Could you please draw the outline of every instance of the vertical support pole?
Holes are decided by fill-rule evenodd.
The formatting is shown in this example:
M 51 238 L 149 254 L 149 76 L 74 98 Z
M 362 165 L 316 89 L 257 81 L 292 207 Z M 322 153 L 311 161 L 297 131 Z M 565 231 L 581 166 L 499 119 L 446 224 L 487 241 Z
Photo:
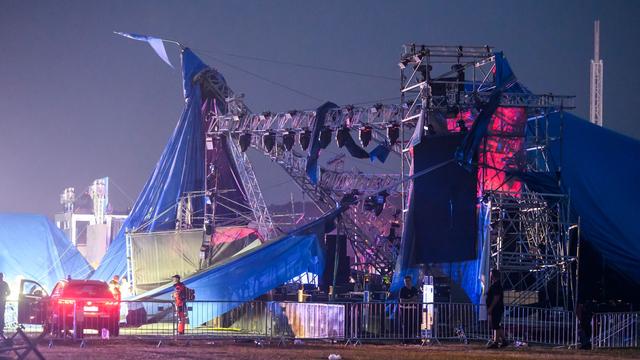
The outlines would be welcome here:
M 341 233 L 342 221 L 342 215 L 340 214 L 337 218 L 336 237 L 334 249 L 334 265 L 332 283 L 332 290 L 333 288 L 332 297 L 331 301 L 335 295 L 336 287 L 337 276 L 339 264 L 339 246 Z
M 576 311 L 577 311 L 577 306 L 579 299 L 579 279 L 580 257 L 580 242 L 581 244 L 580 236 L 581 238 L 580 228 L 581 218 L 578 216 L 577 240 L 576 253 L 576 274 L 575 287 L 576 291 L 574 304 L 575 324 L 576 324 L 575 329 L 575 337 L 574 339 L 576 342 L 579 341 L 578 332 L 578 319 Z M 593 331 L 592 336 L 593 338 Z

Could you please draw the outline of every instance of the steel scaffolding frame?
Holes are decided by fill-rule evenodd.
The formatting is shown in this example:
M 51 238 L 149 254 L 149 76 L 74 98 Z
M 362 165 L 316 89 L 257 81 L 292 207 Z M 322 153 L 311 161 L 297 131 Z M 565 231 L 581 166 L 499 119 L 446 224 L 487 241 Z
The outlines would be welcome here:
M 551 282 L 555 281 L 557 291 L 563 294 L 554 298 L 561 299 L 565 308 L 572 302 L 574 280 L 570 269 L 576 257 L 570 255 L 569 240 L 569 210 L 568 197 L 531 192 L 524 186 L 522 191 L 515 193 L 495 192 L 480 185 L 479 196 L 491 206 L 491 222 L 488 246 L 490 265 L 504 272 L 504 284 L 507 289 L 520 291 L 512 301 L 516 304 L 525 302 L 527 293 L 546 289 Z M 401 126 L 402 159 L 400 172 L 402 179 L 402 202 L 403 225 L 406 217 L 408 189 L 406 181 L 411 164 L 409 130 L 414 129 L 420 120 L 428 127 L 440 125 L 435 113 L 468 111 L 474 114 L 479 106 L 488 100 L 494 85 L 493 76 L 496 54 L 491 47 L 445 46 L 410 45 L 404 45 L 400 60 L 401 103 L 405 104 Z M 525 144 L 525 152 L 533 151 L 536 156 L 524 157 L 530 161 L 519 165 L 530 171 L 549 171 L 547 148 L 550 141 L 547 130 L 540 134 L 539 129 L 548 129 L 547 124 L 540 128 L 538 121 L 547 122 L 546 113 L 574 108 L 574 96 L 567 96 L 503 93 L 500 99 L 500 107 L 524 108 L 528 118 L 536 119 L 535 130 L 530 142 Z M 481 185 L 486 177 L 489 164 L 485 155 L 485 161 L 477 164 Z M 434 67 L 452 66 L 439 76 L 431 77 Z M 490 134 L 494 137 L 509 136 L 514 134 Z M 468 72 L 472 73 L 471 80 L 466 77 Z M 440 92 L 434 95 L 434 88 Z M 525 139 L 524 131 L 520 136 Z
M 532 293 L 538 294 L 544 290 L 545 300 L 554 299 L 556 306 L 562 305 L 565 309 L 573 302 L 573 281 L 571 269 L 576 257 L 570 254 L 569 231 L 571 226 L 568 197 L 564 195 L 535 193 L 530 191 L 521 191 L 517 193 L 497 192 L 490 193 L 486 198 L 490 205 L 490 267 L 501 270 L 505 288 L 516 291 L 516 295 L 510 302 L 515 305 L 523 304 Z M 549 292 L 555 290 L 555 295 Z
M 208 136 L 227 135 L 235 145 L 234 158 L 240 155 L 246 157 L 235 144 L 241 134 L 251 134 L 251 146 L 262 151 L 273 161 L 281 166 L 320 211 L 326 212 L 334 207 L 342 195 L 352 190 L 374 193 L 398 180 L 400 207 L 403 221 L 406 214 L 407 185 L 410 166 L 410 133 L 414 131 L 419 120 L 430 126 L 436 123 L 439 115 L 452 111 L 477 113 L 478 107 L 489 99 L 493 85 L 496 52 L 491 47 L 447 46 L 404 45 L 400 62 L 401 103 L 397 105 L 376 104 L 370 107 L 343 106 L 329 111 L 324 123 L 329 129 L 372 127 L 375 141 L 382 142 L 388 141 L 383 134 L 390 126 L 400 125 L 400 140 L 392 149 L 402 157 L 399 174 L 385 174 L 369 175 L 323 170 L 319 185 L 312 184 L 306 174 L 306 156 L 283 149 L 282 135 L 291 131 L 298 133 L 315 128 L 316 111 L 265 112 L 252 115 L 240 97 L 227 96 L 228 111 L 209 123 Z M 565 296 L 571 285 L 571 273 L 567 271 L 573 258 L 569 256 L 567 198 L 556 199 L 554 204 L 546 203 L 548 197 L 527 191 L 511 194 L 491 192 L 480 189 L 480 195 L 492 202 L 491 258 L 491 264 L 506 271 L 507 286 L 520 290 L 543 289 L 550 279 L 560 279 L 560 288 Z M 392 270 L 397 254 L 393 246 L 381 236 L 372 214 L 356 206 L 343 217 L 343 226 L 352 248 L 358 257 L 357 266 L 363 270 L 385 274 Z M 506 108 L 512 107 L 525 109 L 527 117 L 545 120 L 545 113 L 574 108 L 574 97 L 547 94 L 515 93 L 503 93 L 500 99 L 500 106 Z M 533 144 L 526 144 L 525 152 L 536 152 L 535 162 L 525 164 L 530 171 L 549 171 L 545 149 L 549 142 L 547 134 L 539 138 L 537 126 Z M 274 150 L 268 152 L 262 142 L 262 135 L 272 132 L 276 137 Z M 432 77 L 433 68 L 448 66 L 457 66 Z M 460 72 L 473 74 L 470 78 L 458 78 Z M 488 164 L 478 164 L 481 173 Z M 521 274 L 516 282 L 516 273 Z
M 242 116 L 251 112 L 240 97 L 235 95 L 232 89 L 225 83 L 214 69 L 205 69 L 195 77 L 194 81 L 201 85 L 205 99 L 213 104 L 204 118 L 204 124 L 207 130 L 205 134 L 208 142 L 213 142 L 213 137 L 224 136 L 218 131 L 217 127 L 223 117 Z M 239 173 L 244 190 L 243 195 L 249 205 L 256 223 L 258 232 L 266 242 L 277 237 L 278 233 L 274 226 L 256 177 L 248 157 L 240 151 L 238 143 L 230 138 L 227 142 L 231 151 L 231 155 Z M 217 197 L 216 188 L 207 189 Z M 223 103 L 215 99 L 226 99 Z

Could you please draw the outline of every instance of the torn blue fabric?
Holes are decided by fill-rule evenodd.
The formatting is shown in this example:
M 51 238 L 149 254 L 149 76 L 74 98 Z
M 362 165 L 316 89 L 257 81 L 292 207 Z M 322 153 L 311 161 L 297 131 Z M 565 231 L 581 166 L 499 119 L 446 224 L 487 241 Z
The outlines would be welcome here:
M 307 159 L 306 169 L 306 173 L 312 184 L 317 184 L 319 179 L 319 171 L 318 162 L 320 151 L 320 132 L 324 126 L 325 118 L 329 110 L 339 107 L 337 105 L 331 102 L 326 102 L 316 110 L 316 119 L 312 133 L 312 141 Z
M 560 170 L 560 183 L 562 191 L 570 197 L 572 221 L 576 222 L 579 216 L 581 226 L 580 231 L 582 239 L 590 243 L 609 265 L 627 278 L 640 284 L 640 228 L 637 224 L 637 216 L 640 212 L 640 166 L 637 161 L 640 150 L 640 141 L 591 123 L 566 112 L 549 114 L 548 119 L 549 138 L 554 139 L 550 144 L 550 163 L 556 166 L 551 170 Z M 524 179 L 528 185 L 551 192 L 557 182 L 556 174 L 540 173 L 530 173 Z M 539 131 L 544 131 L 546 126 L 539 122 Z
M 496 68 L 495 79 L 495 86 L 491 93 L 489 100 L 480 107 L 480 111 L 473 124 L 460 146 L 455 153 L 455 157 L 458 163 L 471 172 L 473 166 L 472 162 L 474 157 L 477 152 L 482 140 L 487 134 L 489 124 L 495 112 L 499 106 L 502 95 L 508 88 L 516 84 L 516 78 L 508 62 L 501 52 L 495 54 L 495 64 Z
M 195 307 L 189 314 L 190 321 L 197 326 L 246 302 L 253 300 L 274 288 L 306 272 L 322 274 L 325 264 L 325 257 L 320 241 L 326 233 L 333 230 L 336 217 L 343 212 L 344 208 L 339 208 L 277 240 L 262 245 L 245 253 L 232 258 L 183 280 L 186 286 L 195 290 L 197 299 L 209 301 L 224 301 L 217 307 Z M 172 283 L 135 297 L 139 299 L 153 298 L 169 300 L 173 291 Z
M 390 155 L 391 150 L 389 146 L 385 144 L 378 144 L 369 154 L 369 155 L 371 162 L 375 161 L 376 159 L 382 163 L 384 163 L 388 157 L 389 153 Z
M 157 38 L 151 36 L 138 34 L 119 32 L 114 32 L 114 33 L 130 39 L 147 42 L 158 56 L 167 64 L 171 67 L 174 68 L 168 57 L 164 46 L 163 39 Z
M 185 48 L 182 53 L 184 81 L 184 93 L 189 96 L 185 98 L 186 104 L 177 125 L 154 170 L 136 201 L 130 214 L 119 232 L 110 245 L 98 268 L 92 276 L 93 279 L 109 280 L 113 275 L 123 275 L 126 271 L 126 230 L 149 232 L 176 229 L 177 202 L 185 192 L 201 191 L 205 190 L 204 147 L 204 131 L 202 125 L 200 87 L 193 83 L 193 78 L 206 67 L 194 53 Z M 194 200 L 193 209 L 195 214 L 203 214 L 206 199 L 202 197 Z

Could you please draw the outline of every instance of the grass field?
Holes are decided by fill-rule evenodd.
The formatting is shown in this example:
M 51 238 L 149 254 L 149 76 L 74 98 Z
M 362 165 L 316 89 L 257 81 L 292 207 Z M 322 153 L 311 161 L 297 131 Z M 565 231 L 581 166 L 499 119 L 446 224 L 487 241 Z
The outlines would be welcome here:
M 630 350 L 608 350 L 590 351 L 540 347 L 509 347 L 498 350 L 486 350 L 482 344 L 446 344 L 434 346 L 420 347 L 416 345 L 405 346 L 397 345 L 372 345 L 346 346 L 339 344 L 314 343 L 310 344 L 278 346 L 275 344 L 260 346 L 250 343 L 217 342 L 195 341 L 190 344 L 186 342 L 166 342 L 158 347 L 156 342 L 125 340 L 111 341 L 89 340 L 82 349 L 77 342 L 59 342 L 49 349 L 46 342 L 40 344 L 39 348 L 47 360 L 60 359 L 240 359 L 327 359 L 330 354 L 339 354 L 344 360 L 353 359 L 369 359 L 373 360 L 394 359 L 499 359 L 503 360 L 510 359 L 610 359 L 614 358 L 633 359 L 640 359 L 640 349 Z

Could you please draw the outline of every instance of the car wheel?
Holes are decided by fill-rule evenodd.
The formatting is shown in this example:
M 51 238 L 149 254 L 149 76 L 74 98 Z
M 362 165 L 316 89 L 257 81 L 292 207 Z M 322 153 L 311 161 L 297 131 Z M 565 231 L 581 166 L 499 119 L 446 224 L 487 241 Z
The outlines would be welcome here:
M 111 326 L 108 328 L 110 336 L 116 337 L 120 335 L 119 334 L 120 326 L 117 324 L 113 326 Z
M 74 334 L 76 338 L 83 338 L 84 336 L 84 328 L 83 324 L 76 324 L 76 334 Z

